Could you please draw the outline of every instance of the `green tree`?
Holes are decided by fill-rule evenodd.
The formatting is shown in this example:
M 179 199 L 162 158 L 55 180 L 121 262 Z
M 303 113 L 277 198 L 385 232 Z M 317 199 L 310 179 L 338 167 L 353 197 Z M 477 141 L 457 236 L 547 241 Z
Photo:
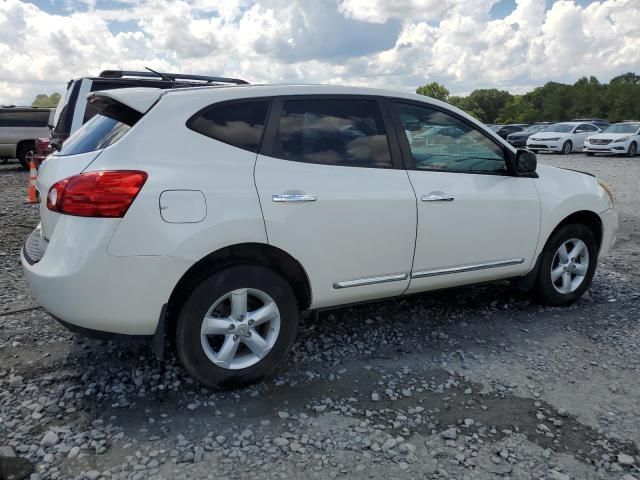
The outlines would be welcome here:
M 468 96 L 473 102 L 483 113 L 483 121 L 487 123 L 495 123 L 501 111 L 508 103 L 512 99 L 512 95 L 507 91 L 495 89 L 476 89 Z
M 37 95 L 33 101 L 31 106 L 38 107 L 56 107 L 61 97 L 59 93 L 55 92 L 50 95 L 42 94 Z
M 433 83 L 426 84 L 417 88 L 415 93 L 422 95 L 431 97 L 445 102 L 448 100 L 450 92 L 445 86 L 437 82 L 431 82 Z

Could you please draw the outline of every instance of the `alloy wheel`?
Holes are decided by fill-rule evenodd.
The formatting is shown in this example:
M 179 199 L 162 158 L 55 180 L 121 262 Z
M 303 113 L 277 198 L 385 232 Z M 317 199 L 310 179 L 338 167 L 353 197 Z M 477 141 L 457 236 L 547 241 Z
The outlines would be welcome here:
M 589 253 L 586 245 L 581 239 L 573 238 L 562 243 L 556 252 L 552 261 L 550 274 L 552 283 L 556 291 L 562 294 L 568 294 L 577 290 L 585 279 L 589 268 Z
M 202 348 L 210 361 L 221 368 L 236 370 L 251 367 L 263 359 L 272 349 L 276 343 L 280 330 L 280 313 L 274 300 L 266 293 L 257 289 L 246 288 L 231 291 L 216 300 L 203 318 L 200 332 Z

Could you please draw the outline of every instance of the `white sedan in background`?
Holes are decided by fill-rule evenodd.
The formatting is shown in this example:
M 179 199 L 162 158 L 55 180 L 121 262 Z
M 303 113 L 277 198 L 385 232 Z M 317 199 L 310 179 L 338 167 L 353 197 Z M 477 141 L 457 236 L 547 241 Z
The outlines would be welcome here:
M 583 150 L 588 155 L 592 155 L 596 153 L 619 154 L 624 154 L 628 157 L 633 157 L 637 154 L 640 141 L 640 122 L 621 122 L 610 126 L 600 133 L 586 138 L 584 144 Z
M 527 149 L 531 150 L 535 152 L 542 150 L 558 152 L 565 155 L 582 148 L 586 137 L 600 132 L 601 130 L 593 124 L 578 122 L 564 122 L 551 125 L 543 130 L 529 137 L 527 141 Z

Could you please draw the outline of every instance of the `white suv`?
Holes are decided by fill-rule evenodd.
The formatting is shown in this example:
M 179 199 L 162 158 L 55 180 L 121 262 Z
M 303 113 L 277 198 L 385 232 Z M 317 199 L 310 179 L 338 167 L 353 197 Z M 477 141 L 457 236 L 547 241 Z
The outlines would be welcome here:
M 589 286 L 599 257 L 607 253 L 615 239 L 617 216 L 608 187 L 589 174 L 543 166 L 537 167 L 534 153 L 515 149 L 476 120 L 450 105 L 421 96 L 380 90 L 331 86 L 229 86 L 160 90 L 143 88 L 97 92 L 88 98 L 99 113 L 44 162 L 37 184 L 42 195 L 41 224 L 28 238 L 21 257 L 25 273 L 40 303 L 68 327 L 87 333 L 98 331 L 152 338 L 154 349 L 160 356 L 166 339 L 174 346 L 183 365 L 196 379 L 212 387 L 227 388 L 254 383 L 273 371 L 285 357 L 296 336 L 299 312 L 499 279 L 512 279 L 550 305 L 562 305 L 577 300 Z

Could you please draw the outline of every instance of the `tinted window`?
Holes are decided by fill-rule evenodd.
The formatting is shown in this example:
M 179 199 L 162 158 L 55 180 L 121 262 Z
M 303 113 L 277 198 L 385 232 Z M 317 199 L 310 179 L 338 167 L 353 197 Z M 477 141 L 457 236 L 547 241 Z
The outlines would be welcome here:
M 16 110 L 12 111 L 8 110 L 0 111 L 0 126 L 5 127 L 47 127 L 50 113 L 49 110 L 22 110 L 24 111 Z
M 245 101 L 219 104 L 211 107 L 193 117 L 187 123 L 188 128 L 206 136 L 237 147 L 254 152 L 258 151 L 266 121 L 270 102 L 266 100 L 251 100 Z
M 418 169 L 486 173 L 506 173 L 503 149 L 479 131 L 461 120 L 443 112 L 426 107 L 397 103 L 396 107 L 401 119 L 413 158 Z
M 582 124 L 584 125 L 580 125 L 579 129 L 582 131 L 590 132 L 597 131 L 598 129 L 598 128 L 592 125 L 588 124 Z
M 333 165 L 380 167 L 391 167 L 391 159 L 388 143 L 377 101 L 371 100 L 337 99 L 284 100 L 274 147 L 274 155 L 288 160 Z
M 96 115 L 73 134 L 65 141 L 58 155 L 73 155 L 103 149 L 115 143 L 141 118 L 142 114 L 124 105 L 116 104 L 102 109 L 100 113 Z
M 559 123 L 547 127 L 542 131 L 547 132 L 568 133 L 569 133 L 573 131 L 574 127 L 574 125 L 570 124 Z

